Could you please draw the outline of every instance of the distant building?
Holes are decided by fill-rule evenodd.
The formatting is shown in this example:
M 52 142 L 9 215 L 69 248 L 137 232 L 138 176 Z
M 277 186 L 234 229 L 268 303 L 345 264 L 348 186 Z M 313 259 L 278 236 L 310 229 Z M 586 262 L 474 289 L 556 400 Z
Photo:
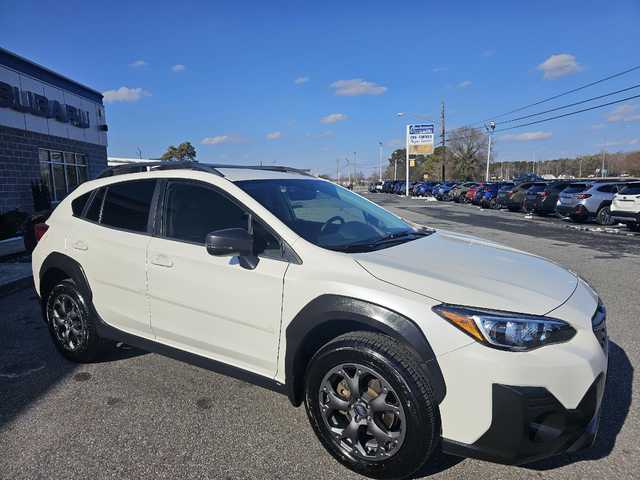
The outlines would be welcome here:
M 32 212 L 34 208 L 30 182 L 37 181 L 48 186 L 53 204 L 63 199 L 68 192 L 81 183 L 96 176 L 107 167 L 107 128 L 102 94 L 10 52 L 0 48 L 0 213 L 17 208 L 22 211 Z

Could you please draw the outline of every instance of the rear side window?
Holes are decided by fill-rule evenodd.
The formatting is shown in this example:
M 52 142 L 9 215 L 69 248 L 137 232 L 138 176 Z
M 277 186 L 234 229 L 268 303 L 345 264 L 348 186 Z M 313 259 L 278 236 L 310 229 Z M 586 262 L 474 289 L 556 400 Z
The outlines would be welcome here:
M 71 202 L 72 212 L 74 216 L 81 216 L 81 215 L 88 200 L 92 193 L 91 191 L 78 197 Z
M 87 211 L 86 219 L 97 222 L 103 225 L 127 230 L 135 232 L 146 232 L 156 183 L 156 180 L 141 180 L 110 185 L 99 190 Z
M 565 190 L 565 188 L 570 184 L 566 183 L 558 183 L 560 184 L 555 184 L 551 186 L 548 190 L 556 191 L 557 192 Z
M 613 186 L 611 185 L 605 185 L 596 189 L 598 190 L 596 191 L 603 193 L 610 193 L 612 189 Z
M 634 184 L 630 184 L 625 188 L 620 191 L 620 195 L 640 195 L 640 183 L 636 183 Z

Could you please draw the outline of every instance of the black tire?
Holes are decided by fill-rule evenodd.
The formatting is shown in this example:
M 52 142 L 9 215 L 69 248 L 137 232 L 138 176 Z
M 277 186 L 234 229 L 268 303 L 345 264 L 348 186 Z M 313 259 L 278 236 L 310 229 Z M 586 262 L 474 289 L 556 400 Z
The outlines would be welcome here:
M 103 351 L 106 341 L 98 336 L 95 321 L 85 303 L 84 299 L 73 281 L 69 279 L 60 282 L 52 289 L 46 301 L 46 318 L 50 334 L 57 349 L 63 357 L 70 361 L 78 363 L 87 363 L 97 358 Z
M 600 225 L 612 225 L 616 223 L 614 219 L 611 215 L 610 206 L 602 206 L 598 211 L 596 217 L 596 222 Z
M 427 460 L 436 446 L 441 434 L 439 410 L 432 390 L 417 361 L 402 345 L 385 335 L 369 332 L 354 332 L 340 336 L 326 345 L 315 354 L 307 370 L 305 378 L 305 404 L 309 420 L 319 440 L 331 455 L 346 467 L 362 475 L 382 479 L 404 478 L 416 472 Z M 352 440 L 336 438 L 340 429 L 346 438 L 348 426 L 359 447 L 351 448 Z M 359 394 L 362 398 L 354 399 L 351 390 L 356 385 L 359 390 L 368 389 Z M 335 408 L 331 408 L 327 389 L 336 388 L 331 393 Z M 377 406 L 384 405 L 385 414 L 380 412 L 373 402 L 379 398 Z M 394 441 L 383 441 L 390 434 L 396 435 Z M 367 418 L 358 416 L 358 412 L 369 411 Z M 377 438 L 382 438 L 384 449 L 380 450 Z M 344 393 L 348 378 L 352 381 L 347 388 L 348 396 Z M 375 394 L 375 384 L 380 396 L 372 396 L 370 392 Z M 349 414 L 345 415 L 339 408 L 347 408 Z M 330 420 L 337 430 L 329 430 Z M 370 431 L 378 434 L 375 438 Z M 376 455 L 383 457 L 376 460 Z
M 587 219 L 587 216 L 585 216 L 577 214 L 572 214 L 568 216 L 572 219 L 570 220 L 572 220 L 577 223 L 585 223 Z
M 549 212 L 545 211 L 546 210 L 534 209 L 534 213 L 539 216 L 547 216 Z
M 499 210 L 503 207 L 499 204 L 498 204 L 495 198 L 492 198 L 489 203 L 489 208 L 492 210 Z
M 508 210 L 512 212 L 517 212 L 521 210 L 521 205 L 517 205 L 519 206 L 508 206 Z

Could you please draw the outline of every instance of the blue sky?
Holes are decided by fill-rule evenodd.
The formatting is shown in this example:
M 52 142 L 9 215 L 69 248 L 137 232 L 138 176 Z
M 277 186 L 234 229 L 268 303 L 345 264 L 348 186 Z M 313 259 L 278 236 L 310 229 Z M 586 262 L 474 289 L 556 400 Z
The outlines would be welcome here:
M 640 3 L 634 0 L 503 2 L 382 2 L 378 1 L 324 2 L 189 2 L 21 2 L 4 3 L 0 46 L 106 94 L 106 115 L 109 126 L 109 157 L 134 157 L 138 147 L 145 158 L 161 156 L 168 145 L 190 141 L 196 148 L 199 161 L 250 164 L 275 162 L 325 173 L 335 172 L 335 159 L 357 151 L 358 162 L 369 175 L 379 157 L 379 141 L 383 142 L 385 157 L 402 144 L 409 117 L 397 117 L 399 111 L 438 116 L 444 100 L 447 126 L 458 127 L 484 120 L 640 65 Z M 601 150 L 605 133 L 623 125 L 630 125 L 609 135 L 611 150 L 640 148 L 640 98 L 571 117 L 495 134 L 498 161 L 531 159 L 534 149 L 540 159 L 594 153 Z M 553 108 L 640 84 L 639 70 L 500 120 Z M 640 94 L 640 88 L 559 112 L 563 113 Z

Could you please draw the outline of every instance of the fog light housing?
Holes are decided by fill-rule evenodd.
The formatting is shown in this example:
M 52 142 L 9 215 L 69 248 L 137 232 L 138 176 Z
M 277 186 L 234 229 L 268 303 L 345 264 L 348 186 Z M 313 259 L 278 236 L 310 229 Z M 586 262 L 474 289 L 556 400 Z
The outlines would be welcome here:
M 531 442 L 540 444 L 549 442 L 555 440 L 563 433 L 566 426 L 566 419 L 562 413 L 556 412 L 545 412 L 545 413 L 538 415 L 531 424 L 530 428 L 529 437 Z

